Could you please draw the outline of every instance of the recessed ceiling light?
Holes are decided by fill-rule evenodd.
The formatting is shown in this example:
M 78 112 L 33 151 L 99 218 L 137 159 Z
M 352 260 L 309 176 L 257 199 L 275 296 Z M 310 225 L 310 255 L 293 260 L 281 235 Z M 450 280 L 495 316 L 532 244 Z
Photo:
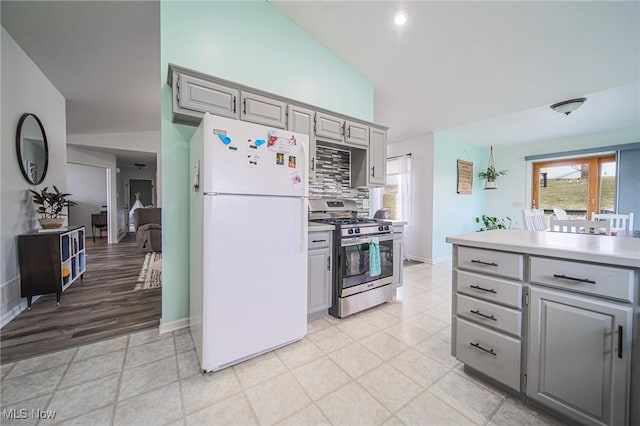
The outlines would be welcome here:
M 394 18 L 394 22 L 397 26 L 401 26 L 405 25 L 408 19 L 408 11 L 405 9 L 400 9 L 395 13 Z

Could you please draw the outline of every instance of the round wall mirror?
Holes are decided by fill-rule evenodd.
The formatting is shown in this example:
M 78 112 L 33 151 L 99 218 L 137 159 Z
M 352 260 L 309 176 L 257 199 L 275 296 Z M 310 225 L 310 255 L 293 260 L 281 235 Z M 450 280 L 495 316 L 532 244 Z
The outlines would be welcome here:
M 35 185 L 42 183 L 46 175 L 48 164 L 48 145 L 45 131 L 41 122 L 36 115 L 30 113 L 26 113 L 21 116 L 18 124 L 16 136 L 16 148 L 19 164 L 23 175 L 28 182 Z

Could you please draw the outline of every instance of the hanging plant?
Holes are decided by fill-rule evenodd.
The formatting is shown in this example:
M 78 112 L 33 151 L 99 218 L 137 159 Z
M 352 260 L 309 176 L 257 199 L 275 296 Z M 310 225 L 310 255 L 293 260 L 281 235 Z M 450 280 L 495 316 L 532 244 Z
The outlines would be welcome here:
M 493 149 L 491 145 L 490 152 L 490 156 L 488 165 L 485 171 L 482 171 L 477 174 L 479 178 L 486 181 L 485 184 L 485 189 L 497 189 L 496 181 L 499 176 L 503 176 L 507 174 L 507 170 L 496 170 L 494 164 L 493 153 Z

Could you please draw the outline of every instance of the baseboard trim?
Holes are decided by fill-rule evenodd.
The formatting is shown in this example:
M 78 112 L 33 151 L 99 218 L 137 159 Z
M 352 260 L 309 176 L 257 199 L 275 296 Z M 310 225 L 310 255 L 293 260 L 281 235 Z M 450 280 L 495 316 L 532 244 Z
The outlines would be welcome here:
M 446 257 L 442 257 L 442 258 L 431 259 L 427 260 L 427 263 L 432 264 L 432 265 L 441 263 L 448 262 L 452 260 L 452 257 L 450 256 Z
M 407 260 L 412 260 L 421 262 L 426 263 L 428 262 L 428 259 L 416 256 L 407 255 L 405 258 Z
M 159 334 L 163 334 L 189 327 L 189 318 L 182 319 L 165 323 L 161 323 L 159 327 Z

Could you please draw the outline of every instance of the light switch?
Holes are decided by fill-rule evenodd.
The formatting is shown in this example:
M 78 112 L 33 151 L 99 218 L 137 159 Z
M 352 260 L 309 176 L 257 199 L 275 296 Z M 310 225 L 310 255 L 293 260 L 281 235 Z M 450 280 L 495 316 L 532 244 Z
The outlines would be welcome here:
M 363 199 L 363 209 L 368 209 L 369 207 L 369 199 Z
M 513 204 L 513 208 L 523 208 L 523 203 L 519 201 L 514 201 Z

